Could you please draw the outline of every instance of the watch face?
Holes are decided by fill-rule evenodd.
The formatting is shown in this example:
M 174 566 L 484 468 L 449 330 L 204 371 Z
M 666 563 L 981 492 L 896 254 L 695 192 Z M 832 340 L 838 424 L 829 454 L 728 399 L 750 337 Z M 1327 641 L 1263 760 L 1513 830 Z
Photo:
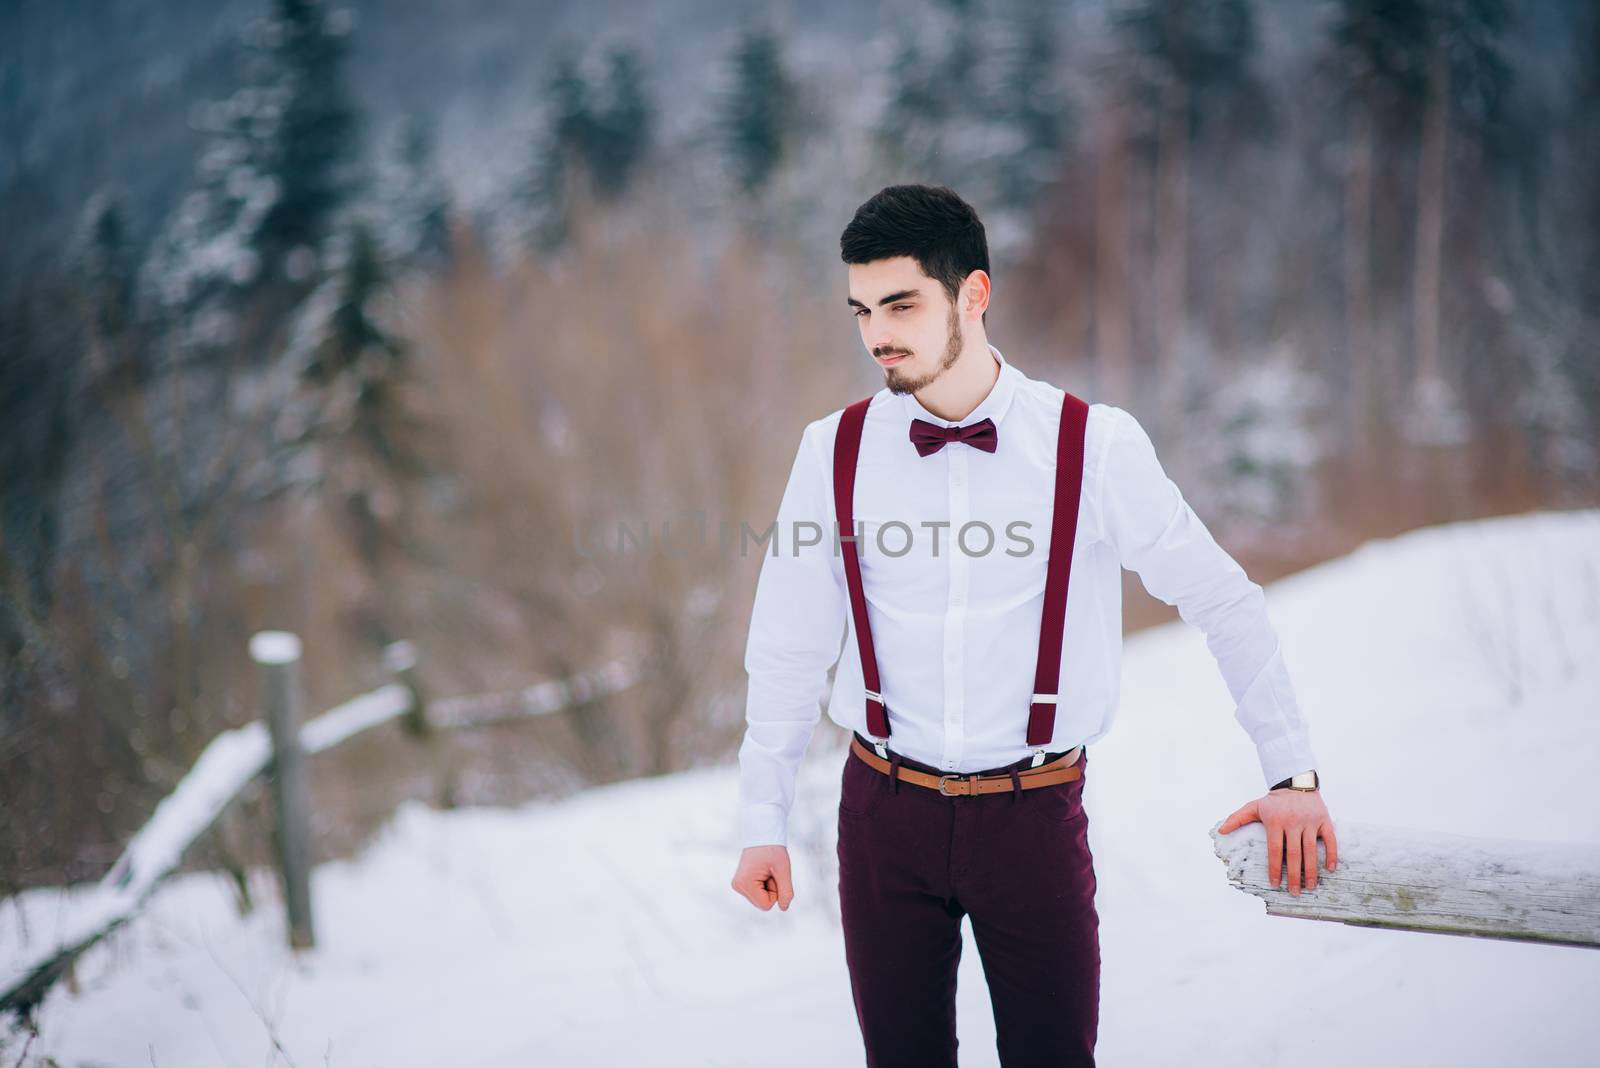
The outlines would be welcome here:
M 1315 771 L 1297 774 L 1291 778 L 1291 786 L 1296 789 L 1307 790 L 1317 789 L 1318 783 Z

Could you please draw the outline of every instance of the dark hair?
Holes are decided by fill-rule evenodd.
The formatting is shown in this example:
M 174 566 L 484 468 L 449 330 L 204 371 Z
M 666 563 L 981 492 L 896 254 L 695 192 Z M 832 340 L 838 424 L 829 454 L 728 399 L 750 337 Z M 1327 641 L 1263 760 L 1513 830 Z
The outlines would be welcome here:
M 973 208 L 948 187 L 907 184 L 886 186 L 859 207 L 840 237 L 841 257 L 846 264 L 859 264 L 903 255 L 913 257 L 924 274 L 941 283 L 953 303 L 957 299 L 962 281 L 974 270 L 990 271 L 985 229 Z

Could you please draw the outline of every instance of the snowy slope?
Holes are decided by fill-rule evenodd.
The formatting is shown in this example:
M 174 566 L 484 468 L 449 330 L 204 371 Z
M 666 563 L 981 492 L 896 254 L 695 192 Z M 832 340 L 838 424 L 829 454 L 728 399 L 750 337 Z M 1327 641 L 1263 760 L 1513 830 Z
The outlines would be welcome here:
M 403 809 L 358 862 L 321 865 L 314 876 L 319 948 L 293 962 L 274 906 L 240 923 L 220 879 L 184 877 L 159 891 L 149 912 L 83 961 L 80 993 L 58 989 L 45 1004 L 33 1054 L 69 1065 L 495 1066 L 621 1064 L 811 1066 L 862 1064 L 836 920 L 832 829 L 844 740 L 824 717 L 804 767 L 791 833 L 798 897 L 789 912 L 759 913 L 733 894 L 735 773 L 732 766 L 619 785 L 513 811 Z M 1104 965 L 1100 1053 L 1105 1065 L 1425 1063 L 1587 1065 L 1600 1045 L 1600 952 L 1266 918 L 1259 902 L 1227 887 L 1206 830 L 1260 789 L 1258 767 L 1199 632 L 1177 622 L 1129 638 L 1118 726 L 1097 748 L 1086 793 L 1098 879 Z M 1542 841 L 1600 841 L 1592 775 L 1600 759 L 1600 511 L 1514 517 L 1411 532 L 1273 584 L 1267 600 L 1312 729 L 1329 805 L 1337 819 Z M 983 970 L 969 938 L 960 971 L 959 1024 L 963 1065 L 998 1064 Z M 59 891 L 37 891 L 20 902 L 32 930 L 48 930 L 72 905 Z M 17 902 L 0 903 L 0 958 L 16 952 L 21 918 Z M 259 892 L 277 902 L 270 873 L 258 874 Z

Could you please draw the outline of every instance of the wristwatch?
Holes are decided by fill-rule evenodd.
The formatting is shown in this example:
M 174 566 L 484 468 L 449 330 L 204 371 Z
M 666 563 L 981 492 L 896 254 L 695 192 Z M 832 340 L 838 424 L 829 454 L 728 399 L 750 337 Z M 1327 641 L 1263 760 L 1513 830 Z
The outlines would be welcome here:
M 1314 769 L 1294 775 L 1274 785 L 1271 789 L 1275 790 L 1285 788 L 1307 792 L 1312 792 L 1319 789 L 1320 781 Z

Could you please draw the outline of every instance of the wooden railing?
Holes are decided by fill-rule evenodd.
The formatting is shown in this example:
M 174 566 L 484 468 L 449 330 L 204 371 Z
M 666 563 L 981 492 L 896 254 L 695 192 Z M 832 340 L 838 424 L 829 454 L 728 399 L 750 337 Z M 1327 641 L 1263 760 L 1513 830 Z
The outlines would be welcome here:
M 270 773 L 276 823 L 275 846 L 285 891 L 290 945 L 309 948 L 315 941 L 310 892 L 310 808 L 305 759 L 381 724 L 400 718 L 413 736 L 546 714 L 631 687 L 640 677 L 636 666 L 619 662 L 568 680 L 546 682 L 511 692 L 426 701 L 416 679 L 416 649 L 404 641 L 385 649 L 384 662 L 394 681 L 328 710 L 303 725 L 299 638 L 287 632 L 267 631 L 251 637 L 250 651 L 262 674 L 264 719 L 219 734 L 208 744 L 174 791 L 157 805 L 151 817 L 84 901 L 58 924 L 54 938 L 18 960 L 0 963 L 0 1013 L 26 1011 L 37 1003 L 85 950 L 134 916 L 161 880 L 175 869 L 188 846 L 204 833 L 257 775 Z
M 1210 830 L 1216 851 L 1235 887 L 1264 900 L 1268 914 L 1334 921 L 1356 925 L 1600 948 L 1600 845 L 1543 843 L 1472 837 L 1368 824 L 1337 823 L 1337 870 L 1328 872 L 1320 839 L 1317 889 L 1293 895 L 1268 883 L 1266 832 L 1260 823 L 1248 824 L 1224 836 L 1217 833 L 1220 821 Z

